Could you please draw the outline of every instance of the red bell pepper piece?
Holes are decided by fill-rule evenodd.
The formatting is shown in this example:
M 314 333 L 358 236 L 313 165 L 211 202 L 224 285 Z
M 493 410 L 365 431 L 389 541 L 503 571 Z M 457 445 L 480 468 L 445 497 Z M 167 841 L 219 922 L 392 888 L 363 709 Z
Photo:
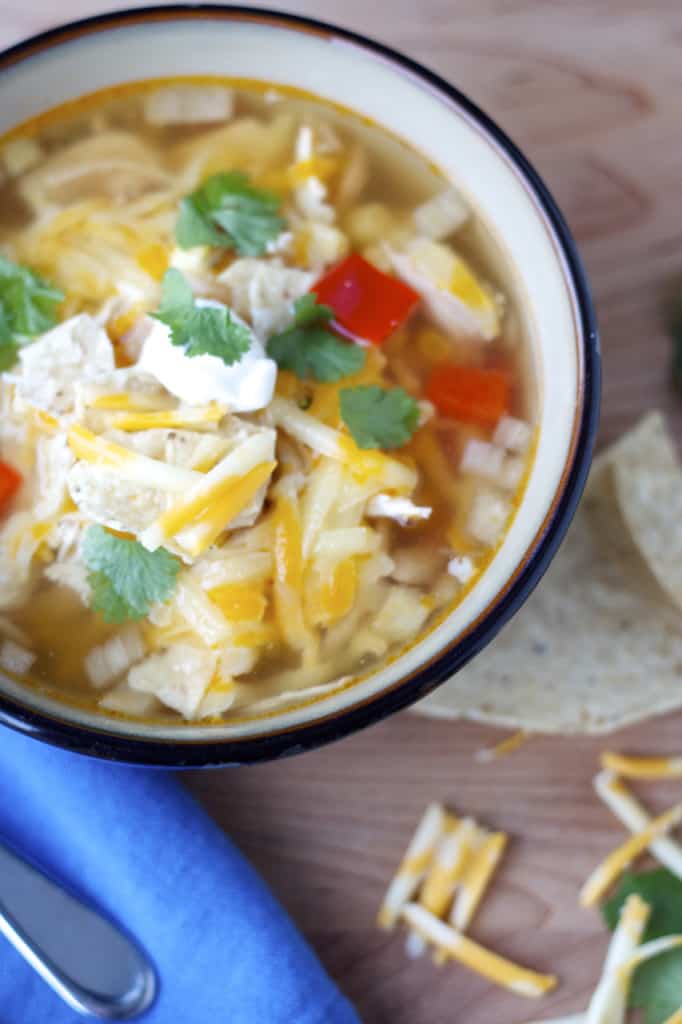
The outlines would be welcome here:
M 311 290 L 316 295 L 318 303 L 327 305 L 334 310 L 334 322 L 343 332 L 378 345 L 382 343 L 407 317 L 420 298 L 418 293 L 398 279 L 382 272 L 356 253 L 352 254 L 321 278 Z
M 433 369 L 427 384 L 426 396 L 443 416 L 485 427 L 494 427 L 503 414 L 509 410 L 511 391 L 510 375 L 501 370 L 457 365 L 444 365 Z
M 22 482 L 22 477 L 20 473 L 7 463 L 0 460 L 0 511 L 1 513 L 19 488 Z

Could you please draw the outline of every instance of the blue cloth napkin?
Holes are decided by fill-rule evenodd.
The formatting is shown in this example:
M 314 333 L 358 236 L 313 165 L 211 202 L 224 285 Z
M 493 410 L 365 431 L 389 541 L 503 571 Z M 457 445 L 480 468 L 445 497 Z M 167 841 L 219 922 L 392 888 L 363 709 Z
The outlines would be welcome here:
M 52 748 L 5 729 L 0 729 L 0 835 L 126 926 L 153 959 L 161 982 L 157 1002 L 140 1020 L 148 1024 L 359 1024 L 355 1012 L 337 990 L 288 917 L 247 862 L 171 774 L 107 764 Z M 84 1019 L 68 1008 L 0 936 L 0 1023 L 14 1024 L 73 1024 Z

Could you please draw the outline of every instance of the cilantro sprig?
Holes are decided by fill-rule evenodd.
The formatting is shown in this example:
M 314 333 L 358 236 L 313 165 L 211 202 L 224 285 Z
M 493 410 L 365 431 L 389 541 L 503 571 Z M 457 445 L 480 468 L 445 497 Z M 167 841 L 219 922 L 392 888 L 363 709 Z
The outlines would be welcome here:
M 402 388 L 388 389 L 375 385 L 343 389 L 340 394 L 340 409 L 342 418 L 358 447 L 365 449 L 374 448 L 392 449 L 404 446 L 418 426 L 419 410 L 416 400 Z
M 281 369 L 290 370 L 303 379 L 313 379 L 323 382 L 335 382 L 362 369 L 365 362 L 365 354 L 362 348 L 355 344 L 342 341 L 326 328 L 335 312 L 327 305 L 317 304 L 315 294 L 306 294 L 294 302 L 294 322 L 287 330 L 271 337 L 267 344 L 267 352 Z
M 174 589 L 177 575 L 181 567 L 180 561 L 163 548 L 150 552 L 136 541 L 121 538 L 94 524 L 86 532 L 83 544 L 83 555 L 89 571 L 88 580 L 92 593 L 92 606 L 107 622 L 119 624 L 126 621 L 144 618 L 153 603 L 166 601 Z
M 260 256 L 265 251 L 267 243 L 277 237 L 286 223 L 279 214 L 281 200 L 274 194 L 251 186 L 246 175 L 238 171 L 211 175 L 201 187 L 182 200 L 176 228 L 176 240 L 182 249 L 205 245 L 235 248 L 241 256 Z
M 64 297 L 63 293 L 44 280 L 31 270 L 0 255 L 0 372 L 10 368 L 16 360 L 19 348 L 36 336 L 50 329 L 57 323 L 56 309 Z
M 218 357 L 228 366 L 238 362 L 250 346 L 250 332 L 244 325 L 234 320 L 229 310 L 223 307 L 201 306 L 196 303 L 190 285 L 179 270 L 172 268 L 165 272 L 162 284 L 162 295 L 159 309 L 151 315 L 170 327 L 172 344 L 184 347 L 186 356 L 193 357 L 206 354 Z
M 651 913 L 642 942 L 665 936 L 682 932 L 682 881 L 666 869 L 658 869 L 638 874 L 630 873 L 625 874 L 615 895 L 603 906 L 603 914 L 607 924 L 612 930 L 616 927 L 621 908 L 630 894 L 637 893 L 651 908 Z M 645 1010 L 645 1024 L 663 1024 L 682 1004 L 682 948 L 673 950 L 644 962 L 636 969 L 630 990 L 629 1003 L 633 1007 Z

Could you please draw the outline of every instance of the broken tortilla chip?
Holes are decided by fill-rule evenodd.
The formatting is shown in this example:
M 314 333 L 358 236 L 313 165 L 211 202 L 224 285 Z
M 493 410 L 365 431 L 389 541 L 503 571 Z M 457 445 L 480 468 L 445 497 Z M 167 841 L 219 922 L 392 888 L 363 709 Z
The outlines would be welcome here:
M 673 528 L 682 522 L 682 474 L 674 445 L 660 413 L 653 413 L 642 420 L 639 426 L 614 447 L 611 462 L 617 500 L 625 522 L 652 573 L 676 605 L 682 610 L 682 530 Z
M 595 461 L 585 495 L 565 540 L 542 582 L 498 638 L 469 665 L 413 708 L 416 712 L 443 718 L 469 718 L 518 729 L 551 733 L 603 733 L 682 705 L 682 558 L 674 552 L 682 552 L 682 476 L 676 463 L 673 475 L 670 453 L 671 443 L 659 414 L 652 414 Z M 655 527 L 645 525 L 645 510 L 652 502 L 660 505 L 650 514 Z M 631 501 L 638 509 L 625 511 L 623 501 Z M 679 586 L 679 608 L 671 599 Z M 677 562 L 677 570 L 666 565 L 666 558 Z

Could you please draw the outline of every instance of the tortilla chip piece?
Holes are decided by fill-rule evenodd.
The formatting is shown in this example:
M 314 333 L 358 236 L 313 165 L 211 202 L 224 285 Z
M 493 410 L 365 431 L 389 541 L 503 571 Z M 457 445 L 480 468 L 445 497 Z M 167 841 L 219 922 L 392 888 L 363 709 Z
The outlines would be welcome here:
M 666 447 L 670 445 L 659 417 L 647 417 L 638 427 L 595 461 L 584 497 L 564 543 L 540 585 L 498 638 L 462 671 L 413 708 L 416 712 L 446 718 L 469 718 L 513 728 L 552 733 L 603 733 L 682 705 L 682 622 L 678 608 L 669 601 L 672 571 L 665 591 L 661 590 L 659 572 L 654 575 L 632 537 L 617 498 L 625 491 L 625 471 L 619 474 L 616 488 L 616 468 L 622 464 L 648 481 L 646 489 L 657 493 L 656 465 L 662 463 L 666 481 L 671 474 L 668 457 L 655 457 L 656 438 Z M 643 539 L 644 553 L 675 553 L 676 545 L 682 547 L 681 519 L 675 510 L 666 523 L 660 509 L 656 520 L 661 536 Z M 647 449 L 646 464 L 637 467 L 634 452 Z M 628 485 L 628 493 L 637 493 L 637 483 Z M 639 522 L 640 512 L 630 516 L 630 522 Z M 665 493 L 674 492 L 671 478 Z
M 674 445 L 660 413 L 653 413 L 647 417 L 615 447 L 611 458 L 617 499 L 627 526 L 648 565 L 660 584 L 678 607 L 682 610 L 682 529 L 674 529 L 675 524 L 682 524 L 682 474 Z

